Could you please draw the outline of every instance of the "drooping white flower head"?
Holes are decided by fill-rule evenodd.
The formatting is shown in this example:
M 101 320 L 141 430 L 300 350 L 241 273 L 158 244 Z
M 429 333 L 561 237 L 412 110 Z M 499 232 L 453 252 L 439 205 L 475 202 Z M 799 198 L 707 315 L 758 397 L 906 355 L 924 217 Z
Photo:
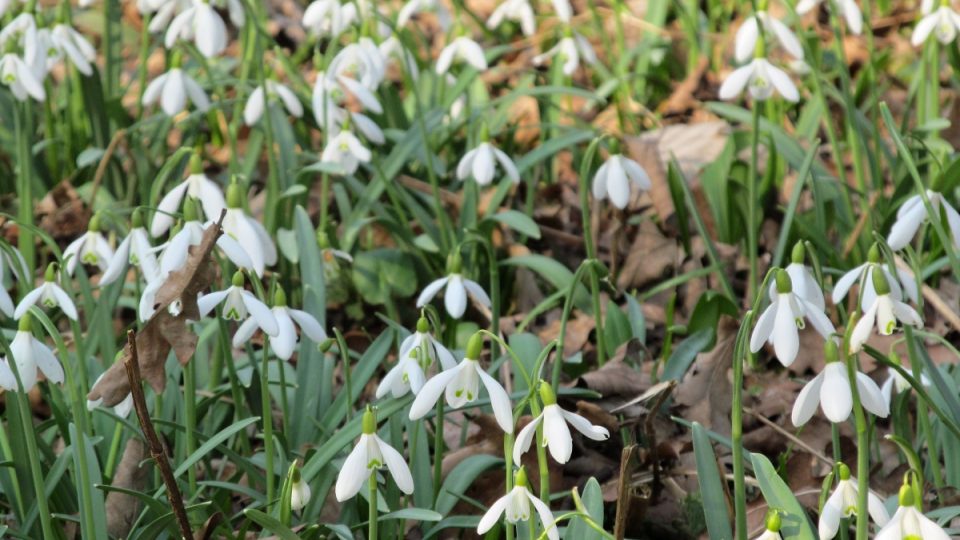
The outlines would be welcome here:
M 348 11 L 355 12 L 350 4 L 345 6 L 341 5 L 340 0 L 315 0 L 309 4 L 304 12 L 302 23 L 309 32 L 320 38 L 327 37 L 334 40 L 349 27 L 350 23 Z
M 760 38 L 760 26 L 762 25 L 764 34 L 773 36 L 785 51 L 797 59 L 804 59 L 804 51 L 798 38 L 784 23 L 761 10 L 748 18 L 740 27 L 735 36 L 735 58 L 737 62 L 744 62 L 753 56 L 757 48 L 757 43 Z
M 836 536 L 840 526 L 841 519 L 857 516 L 858 496 L 858 487 L 857 480 L 851 476 L 849 468 L 844 463 L 838 463 L 839 479 L 836 487 L 824 505 L 818 525 L 819 536 L 821 540 L 829 540 Z M 891 520 L 882 500 L 870 490 L 868 494 L 868 513 L 870 517 L 878 526 L 883 527 Z
M 245 25 L 246 17 L 244 5 L 241 0 L 210 0 L 212 6 L 222 9 L 226 9 L 231 22 L 238 28 L 241 28 Z
M 892 227 L 887 239 L 888 244 L 892 250 L 896 251 L 905 247 L 914 237 L 922 224 L 928 220 L 928 215 L 922 197 L 918 194 L 908 198 L 898 210 L 895 223 Z M 941 217 L 945 212 L 947 223 L 955 245 L 960 249 L 960 214 L 945 198 L 942 194 L 931 190 L 927 190 L 927 197 L 934 212 Z
M 8 244 L 7 249 L 0 249 L 0 312 L 11 318 L 16 310 L 12 299 L 7 291 L 5 278 L 8 268 L 11 272 L 11 275 L 21 280 L 23 275 L 29 272 L 26 263 L 18 249 L 14 246 Z
M 788 101 L 795 102 L 799 101 L 799 92 L 789 76 L 781 69 L 773 65 L 765 58 L 757 57 L 747 64 L 736 69 L 725 79 L 720 88 L 719 93 L 720 99 L 729 100 L 736 98 L 746 88 L 754 100 L 765 100 L 770 98 L 775 90 Z
M 474 281 L 464 278 L 461 274 L 461 265 L 459 254 L 454 254 L 450 259 L 448 266 L 449 275 L 434 281 L 425 287 L 417 299 L 416 306 L 421 309 L 434 298 L 441 289 L 446 288 L 444 299 L 445 308 L 450 316 L 456 319 L 462 317 L 466 310 L 468 294 L 481 304 L 488 307 L 492 305 L 490 298 L 480 285 Z
M 88 231 L 68 245 L 63 254 L 65 265 L 68 275 L 73 275 L 78 264 L 98 266 L 102 272 L 115 254 L 100 230 L 100 218 L 99 213 L 93 216 L 88 225 Z
M 488 68 L 488 64 L 481 46 L 471 38 L 466 36 L 461 36 L 454 39 L 442 50 L 437 60 L 436 69 L 436 74 L 441 75 L 446 74 L 455 60 L 460 60 L 477 70 L 482 72 Z
M 160 106 L 164 113 L 171 117 L 175 116 L 185 109 L 188 100 L 201 112 L 206 112 L 210 106 L 210 100 L 199 84 L 179 67 L 173 67 L 149 83 L 144 92 L 142 100 L 143 105 L 148 106 L 159 102 Z
M 431 411 L 441 395 L 445 395 L 446 402 L 452 409 L 458 409 L 476 400 L 479 395 L 479 386 L 482 382 L 487 391 L 497 424 L 507 433 L 513 433 L 513 419 L 510 398 L 498 381 L 484 371 L 478 360 L 483 346 L 483 335 L 477 332 L 468 341 L 465 357 L 456 367 L 442 371 L 433 377 L 424 384 L 411 406 L 409 416 L 412 421 L 421 418 Z
M 765 529 L 763 533 L 753 540 L 782 540 L 782 536 L 780 533 L 782 522 L 778 510 L 774 509 L 770 509 L 767 514 L 765 521 Z
M 536 21 L 535 14 L 529 0 L 503 0 L 500 4 L 491 14 L 486 23 L 487 28 L 493 30 L 499 27 L 503 21 L 508 20 L 518 22 L 524 35 L 529 36 L 533 35 L 536 31 Z
M 934 11 L 931 11 L 922 17 L 914 29 L 911 39 L 911 43 L 915 46 L 919 46 L 927 41 L 932 33 L 941 44 L 948 44 L 954 41 L 960 28 L 960 15 L 948 5 L 942 5 Z
M 640 164 L 619 152 L 619 142 L 616 142 L 607 160 L 599 167 L 594 176 L 592 189 L 594 197 L 598 200 L 609 199 L 614 206 L 623 210 L 629 202 L 632 186 L 641 191 L 650 190 L 652 186 L 649 176 Z
M 897 300 L 903 300 L 905 294 L 907 298 L 914 302 L 919 302 L 919 293 L 916 280 L 910 271 L 898 267 L 895 275 L 887 265 L 881 264 L 879 247 L 875 244 L 868 253 L 868 261 L 849 271 L 836 281 L 832 294 L 832 300 L 835 305 L 839 305 L 847 294 L 854 283 L 859 281 L 860 293 L 860 310 L 864 311 L 873 304 L 877 296 L 872 277 L 873 272 L 878 270 L 882 272 L 890 288 L 891 297 Z
M 142 215 L 140 210 L 136 209 L 132 216 L 132 226 L 127 236 L 122 240 L 108 265 L 99 282 L 99 286 L 105 286 L 115 281 L 122 276 L 130 264 L 138 266 L 144 279 L 149 282 L 159 277 L 159 264 L 155 253 L 156 249 L 150 243 L 148 234 L 142 223 Z
M 376 390 L 376 398 L 381 398 L 389 393 L 396 398 L 402 397 L 408 392 L 419 393 L 426 379 L 425 371 L 431 364 L 438 363 L 441 370 L 453 369 L 458 365 L 452 353 L 430 334 L 429 323 L 425 317 L 421 317 L 417 324 L 416 331 L 409 336 L 401 343 L 398 353 L 398 362 L 381 381 Z M 423 352 L 423 364 L 421 364 L 420 356 Z
M 51 263 L 46 270 L 43 283 L 25 295 L 16 308 L 13 314 L 14 319 L 18 320 L 27 314 L 30 307 L 39 303 L 47 308 L 60 307 L 64 314 L 74 321 L 78 320 L 78 313 L 74 303 L 70 297 L 57 282 L 56 263 Z
M 859 352 L 872 333 L 872 329 L 875 325 L 880 335 L 891 335 L 896 327 L 898 321 L 919 328 L 923 325 L 922 320 L 916 310 L 892 296 L 890 287 L 883 272 L 872 272 L 872 278 L 877 297 L 864 313 L 862 317 L 856 324 L 851 334 L 850 341 L 850 349 L 852 353 Z
M 827 3 L 830 7 L 837 6 L 838 12 L 844 19 L 850 32 L 857 35 L 862 34 L 863 21 L 863 17 L 860 9 L 855 0 L 836 0 L 836 3 L 831 2 Z M 823 2 L 823 0 L 800 0 L 795 7 L 798 14 L 806 14 Z
M 300 511 L 310 502 L 312 494 L 310 486 L 301 478 L 299 469 L 294 472 L 294 479 L 291 487 L 290 500 L 290 508 L 294 511 Z
M 289 360 L 292 356 L 298 342 L 297 326 L 310 339 L 318 344 L 327 339 L 327 334 L 314 316 L 304 311 L 290 308 L 286 303 L 286 295 L 282 288 L 277 288 L 274 298 L 274 306 L 270 309 L 276 322 L 278 331 L 276 335 L 270 339 L 270 346 L 275 355 L 282 360 Z M 234 335 L 233 342 L 234 347 L 241 348 L 250 338 L 260 325 L 257 317 L 250 317 L 240 325 Z
M 338 501 L 342 502 L 354 497 L 367 482 L 374 470 L 386 467 L 401 491 L 406 494 L 412 494 L 414 490 L 413 478 L 409 468 L 402 455 L 379 437 L 376 433 L 376 419 L 372 410 L 368 407 L 362 418 L 362 433 L 356 445 L 347 457 L 340 469 L 335 486 L 335 494 Z
M 441 27 L 445 32 L 450 27 L 452 20 L 451 14 L 440 0 L 408 0 L 402 7 L 398 14 L 396 25 L 399 28 L 404 26 L 411 21 L 414 15 L 424 11 L 435 11 Z
M 168 28 L 171 22 L 178 12 L 182 12 L 190 7 L 192 0 L 137 0 L 138 10 L 143 14 L 153 14 L 148 27 L 148 31 L 152 33 L 159 33 Z
M 810 420 L 819 405 L 827 419 L 834 423 L 841 423 L 848 419 L 853 409 L 853 399 L 847 367 L 838 357 L 837 345 L 831 338 L 825 342 L 825 356 L 827 362 L 822 372 L 804 386 L 797 398 L 792 413 L 792 421 L 795 426 L 802 426 Z M 861 403 L 865 409 L 883 419 L 889 415 L 888 403 L 874 381 L 864 374 L 856 371 L 856 383 Z
M 835 330 L 833 324 L 824 312 L 798 295 L 792 293 L 792 282 L 786 271 L 781 269 L 776 272 L 776 294 L 770 305 L 760 316 L 751 335 L 750 350 L 757 353 L 766 342 L 773 345 L 776 357 L 786 368 L 793 363 L 799 350 L 799 329 L 805 327 L 804 318 L 810 321 L 813 326 L 824 338 L 828 338 Z
M 274 98 L 278 98 L 290 115 L 298 118 L 303 115 L 303 107 L 296 95 L 286 86 L 273 80 L 265 80 L 265 92 L 263 86 L 259 86 L 251 92 L 243 111 L 245 125 L 251 126 L 259 122 L 264 112 L 267 102 Z
M 573 16 L 573 9 L 569 0 L 550 0 L 559 21 L 568 25 L 571 21 Z
M 128 392 L 125 398 L 113 407 L 114 413 L 121 418 L 127 418 L 133 409 L 134 405 L 132 394 Z M 95 400 L 87 400 L 86 406 L 88 411 L 90 411 L 101 406 L 104 399 L 100 398 Z M 96 380 L 92 387 L 96 387 L 104 376 L 106 372 L 103 372 Z
M 481 186 L 489 185 L 493 180 L 497 163 L 503 168 L 504 172 L 512 182 L 519 183 L 520 179 L 519 173 L 512 159 L 505 153 L 485 139 L 475 148 L 467 152 L 461 159 L 457 167 L 457 176 L 461 181 L 471 177 Z
M 520 431 L 514 444 L 513 459 L 514 463 L 520 463 L 522 454 L 528 451 L 536 435 L 536 428 L 542 421 L 543 425 L 543 445 L 549 449 L 551 455 L 558 463 L 563 464 L 567 463 L 572 455 L 573 443 L 568 423 L 585 436 L 593 440 L 602 441 L 609 439 L 609 432 L 605 427 L 593 425 L 585 418 L 579 415 L 560 408 L 556 401 L 556 397 L 551 387 L 547 382 L 541 381 L 539 390 L 543 406 L 543 411 Z
M 548 505 L 532 494 L 529 489 L 525 471 L 522 467 L 515 474 L 514 487 L 506 494 L 491 505 L 478 524 L 477 532 L 480 536 L 492 529 L 500 520 L 502 516 L 511 524 L 529 520 L 532 516 L 529 506 L 533 505 L 550 540 L 559 540 L 560 535 L 551 511 Z
M 573 75 L 579 67 L 581 59 L 589 65 L 595 65 L 598 61 L 595 51 L 586 38 L 571 29 L 568 34 L 562 38 L 549 50 L 534 57 L 532 61 L 535 66 L 541 66 L 549 59 L 558 56 L 563 63 L 562 71 L 568 77 Z
M 925 516 L 915 504 L 915 496 L 913 488 L 909 483 L 904 483 L 900 490 L 898 498 L 898 508 L 894 515 L 876 535 L 874 540 L 949 540 L 950 538 L 946 531 L 935 522 Z
M 237 271 L 233 276 L 231 286 L 224 290 L 209 293 L 198 298 L 198 308 L 201 317 L 205 316 L 219 304 L 223 303 L 222 314 L 224 319 L 242 322 L 253 320 L 262 331 L 272 337 L 277 337 L 280 331 L 277 320 L 270 308 L 250 292 L 244 289 L 244 277 L 242 271 Z
M 345 175 L 352 175 L 357 171 L 360 163 L 369 163 L 372 157 L 371 151 L 361 143 L 359 139 L 347 128 L 336 132 L 328 141 L 321 155 L 321 162 L 339 165 Z
M 14 44 L 20 47 L 24 61 L 32 65 L 40 54 L 47 52 L 38 47 L 37 36 L 38 27 L 33 12 L 24 11 L 19 14 L 0 30 L 0 49 L 9 50 Z
M 42 82 L 22 58 L 14 53 L 7 53 L 0 57 L 0 82 L 9 87 L 11 91 L 18 100 L 24 101 L 30 96 L 38 101 L 44 101 L 47 97 Z
M 150 232 L 152 236 L 158 237 L 164 234 L 174 222 L 173 214 L 177 211 L 185 197 L 191 197 L 199 200 L 203 214 L 208 220 L 218 220 L 222 212 L 226 207 L 226 202 L 223 192 L 218 184 L 212 180 L 204 173 L 200 154 L 196 153 L 192 156 L 188 166 L 189 174 L 186 179 L 175 187 L 162 198 L 158 205 L 159 212 L 155 212 L 151 223 Z
M 804 264 L 805 258 L 805 248 L 803 242 L 796 242 L 791 255 L 791 263 L 785 269 L 790 278 L 794 294 L 815 306 L 821 311 L 825 310 L 824 294 L 812 271 Z M 776 294 L 776 283 L 771 283 L 769 289 L 769 295 L 772 301 Z
M 910 390 L 912 385 L 897 371 L 888 367 L 888 375 L 883 384 L 881 385 L 880 390 L 888 406 L 892 405 L 894 393 L 902 393 Z M 921 372 L 920 377 L 920 384 L 927 388 L 933 383 L 926 374 Z
M 50 44 L 55 51 L 52 55 L 48 53 L 48 69 L 50 64 L 58 61 L 63 57 L 68 58 L 82 75 L 90 76 L 93 72 L 92 65 L 96 59 L 96 50 L 83 35 L 67 24 L 56 24 L 49 33 Z
M 392 60 L 398 62 L 409 74 L 414 81 L 418 80 L 419 76 L 419 69 L 416 56 L 408 49 L 403 45 L 399 38 L 395 35 L 391 35 L 377 46 L 384 61 L 389 64 Z
M 370 37 L 362 37 L 355 43 L 351 43 L 340 50 L 327 67 L 326 76 L 339 81 L 347 86 L 348 91 L 357 95 L 358 99 L 362 99 L 355 90 L 357 84 L 370 91 L 376 90 L 383 81 L 386 75 L 386 60 L 376 43 Z M 346 82 L 339 80 L 342 78 L 351 79 Z
M 190 41 L 194 42 L 198 50 L 208 59 L 218 55 L 226 48 L 228 41 L 226 26 L 219 14 L 206 0 L 193 0 L 190 6 L 179 13 L 171 22 L 166 32 L 164 42 L 166 49 L 172 49 L 177 40 Z
M 241 187 L 236 181 L 232 181 L 227 187 L 227 206 L 222 225 L 224 236 L 229 236 L 238 242 L 249 257 L 253 265 L 252 269 L 262 277 L 266 267 L 277 263 L 277 250 L 272 238 L 261 223 L 246 213 L 242 207 L 242 202 L 244 197 Z
M 36 384 L 38 377 L 38 370 L 43 373 L 47 380 L 56 384 L 61 384 L 64 380 L 64 372 L 62 367 L 52 351 L 43 343 L 34 337 L 31 331 L 32 325 L 32 316 L 26 315 L 19 320 L 18 330 L 10 344 L 10 351 L 12 358 L 4 358 L 0 364 L 0 387 L 9 391 L 15 391 L 19 390 L 13 371 L 9 365 L 11 359 L 15 362 L 24 393 L 31 391 Z

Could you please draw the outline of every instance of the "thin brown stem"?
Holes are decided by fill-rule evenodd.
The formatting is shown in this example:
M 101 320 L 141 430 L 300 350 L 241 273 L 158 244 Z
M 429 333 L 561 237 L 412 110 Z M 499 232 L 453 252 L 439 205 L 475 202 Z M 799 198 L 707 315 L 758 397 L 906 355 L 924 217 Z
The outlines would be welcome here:
M 136 412 L 150 450 L 151 456 L 157 464 L 166 488 L 167 494 L 183 538 L 187 540 L 193 537 L 183 500 L 166 454 L 153 425 L 147 407 L 142 387 L 135 333 L 132 329 L 127 331 L 127 337 L 129 352 L 125 360 L 125 367 Z

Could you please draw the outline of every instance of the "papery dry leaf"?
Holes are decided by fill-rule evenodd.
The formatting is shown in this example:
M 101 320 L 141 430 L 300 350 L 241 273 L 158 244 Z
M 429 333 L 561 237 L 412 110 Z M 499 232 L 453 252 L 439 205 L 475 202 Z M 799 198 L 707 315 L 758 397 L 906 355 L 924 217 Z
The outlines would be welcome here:
M 676 268 L 680 255 L 680 249 L 675 239 L 664 236 L 652 221 L 642 221 L 624 264 L 617 282 L 618 289 L 627 290 L 641 287 L 655 280 L 662 278 L 664 274 Z
M 718 338 L 716 344 L 712 350 L 698 354 L 693 365 L 688 371 L 676 389 L 676 404 L 688 407 L 682 417 L 691 421 L 697 421 L 709 429 L 721 433 L 728 433 L 730 428 L 729 422 L 732 394 L 732 385 L 727 373 L 732 365 L 733 353 L 738 326 L 729 318 L 723 317 L 718 327 Z
M 584 386 L 601 394 L 605 398 L 617 396 L 632 398 L 642 393 L 649 385 L 649 381 L 639 372 L 624 362 L 617 360 L 611 360 L 598 369 L 585 374 L 580 377 L 577 386 Z
M 177 271 L 171 272 L 156 294 L 154 305 L 155 312 L 135 338 L 142 376 L 158 394 L 162 392 L 166 382 L 165 363 L 171 348 L 181 364 L 186 364 L 195 352 L 198 338 L 188 327 L 187 321 L 200 319 L 197 298 L 199 293 L 209 287 L 216 275 L 216 269 L 209 255 L 222 231 L 219 224 L 211 224 L 204 232 L 200 244 L 189 248 L 189 254 L 183 267 Z M 129 394 L 130 390 L 124 363 L 130 353 L 129 346 L 124 346 L 122 357 L 110 367 L 88 394 L 88 399 L 95 401 L 102 398 L 104 406 L 114 406 Z
M 151 468 L 152 460 L 146 459 L 150 456 L 147 447 L 140 438 L 132 437 L 127 442 L 121 459 L 115 472 L 111 486 L 133 491 L 140 491 L 145 487 Z M 142 503 L 137 497 L 118 491 L 111 491 L 107 494 L 105 502 L 107 530 L 111 537 L 126 538 L 139 514 Z
M 72 239 L 86 232 L 91 212 L 74 188 L 68 181 L 64 180 L 55 186 L 35 205 L 35 215 L 40 216 L 39 227 L 56 239 Z

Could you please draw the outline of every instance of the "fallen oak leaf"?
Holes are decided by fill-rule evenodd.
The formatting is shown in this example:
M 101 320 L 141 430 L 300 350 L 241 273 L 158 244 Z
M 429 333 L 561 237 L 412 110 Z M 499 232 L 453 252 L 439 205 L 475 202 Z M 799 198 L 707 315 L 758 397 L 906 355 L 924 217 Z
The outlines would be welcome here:
M 154 303 L 154 313 L 136 337 L 141 375 L 157 393 L 163 392 L 166 381 L 165 362 L 171 348 L 181 364 L 186 364 L 195 353 L 198 337 L 188 328 L 187 321 L 199 319 L 198 294 L 209 287 L 217 273 L 210 255 L 222 231 L 219 221 L 208 226 L 199 244 L 189 248 L 189 254 L 182 268 L 170 273 L 155 294 Z M 110 367 L 93 387 L 87 397 L 93 401 L 103 399 L 102 405 L 109 407 L 117 404 L 129 395 L 130 389 L 124 365 L 131 352 L 128 345 L 123 348 L 121 358 Z

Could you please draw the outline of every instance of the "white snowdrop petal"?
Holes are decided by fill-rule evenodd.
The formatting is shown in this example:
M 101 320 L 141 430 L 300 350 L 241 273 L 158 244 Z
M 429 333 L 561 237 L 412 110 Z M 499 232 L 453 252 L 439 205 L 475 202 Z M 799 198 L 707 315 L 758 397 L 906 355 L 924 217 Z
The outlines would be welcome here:
M 532 420 L 525 426 L 519 432 L 514 443 L 513 456 L 513 460 L 515 464 L 521 463 L 522 454 L 526 453 L 531 446 L 536 434 L 537 425 L 541 422 L 543 415 L 541 414 Z
M 879 417 L 886 418 L 889 414 L 889 408 L 888 401 L 884 399 L 883 395 L 881 391 L 873 380 L 863 373 L 857 372 L 856 377 L 857 386 L 862 405 L 870 412 Z
M 561 409 L 559 409 L 561 414 L 568 423 L 583 435 L 593 440 L 602 441 L 609 439 L 609 431 L 604 427 L 592 424 L 585 418 L 575 413 Z
M 419 392 L 411 405 L 408 417 L 412 420 L 416 420 L 421 418 L 431 411 L 449 383 L 456 377 L 463 368 L 463 363 L 455 368 L 443 371 L 439 373 L 427 381 Z
M 499 521 L 505 510 L 510 498 L 510 494 L 507 494 L 498 499 L 485 513 L 479 522 L 477 528 L 478 534 L 484 534 L 493 528 Z
M 455 319 L 461 318 L 466 310 L 467 300 L 466 290 L 462 278 L 458 275 L 452 275 L 447 283 L 444 298 L 444 305 L 449 315 Z
M 367 467 L 368 463 L 367 445 L 365 439 L 366 435 L 361 435 L 360 440 L 350 453 L 341 467 L 335 486 L 335 495 L 338 501 L 343 502 L 351 498 L 356 495 L 366 482 L 371 472 Z
M 509 396 L 499 382 L 485 372 L 477 362 L 472 362 L 475 369 L 488 392 L 491 406 L 493 410 L 496 420 L 505 433 L 512 434 L 514 430 L 512 408 Z
M 824 369 L 824 376 L 820 392 L 820 402 L 825 416 L 833 423 L 839 423 L 847 420 L 852 410 L 853 402 L 848 378 L 846 374 L 846 367 L 840 362 L 831 362 Z
M 566 422 L 563 416 L 558 412 L 559 406 L 555 404 L 544 408 L 543 432 L 544 442 L 547 445 L 551 455 L 558 463 L 563 464 L 568 462 L 572 453 L 572 438 Z
M 416 307 L 421 308 L 430 302 L 436 295 L 447 283 L 450 277 L 448 276 L 435 280 L 425 287 L 419 296 L 416 303 Z
M 798 395 L 795 401 L 791 416 L 792 423 L 795 427 L 799 427 L 807 423 L 816 411 L 820 402 L 821 393 L 820 390 L 823 382 L 824 374 L 822 372 L 804 386 Z
M 325 331 L 314 316 L 304 311 L 292 309 L 289 312 L 290 317 L 298 324 L 302 332 L 315 342 L 319 343 L 327 339 L 327 335 Z
M 28 312 L 29 308 L 36 304 L 40 299 L 44 291 L 43 285 L 35 288 L 26 294 L 17 306 L 13 313 L 13 318 L 18 321 L 21 317 Z
M 414 482 L 409 467 L 399 452 L 374 434 L 373 436 L 378 445 L 386 466 L 401 491 L 406 494 L 412 494 L 414 490 Z

